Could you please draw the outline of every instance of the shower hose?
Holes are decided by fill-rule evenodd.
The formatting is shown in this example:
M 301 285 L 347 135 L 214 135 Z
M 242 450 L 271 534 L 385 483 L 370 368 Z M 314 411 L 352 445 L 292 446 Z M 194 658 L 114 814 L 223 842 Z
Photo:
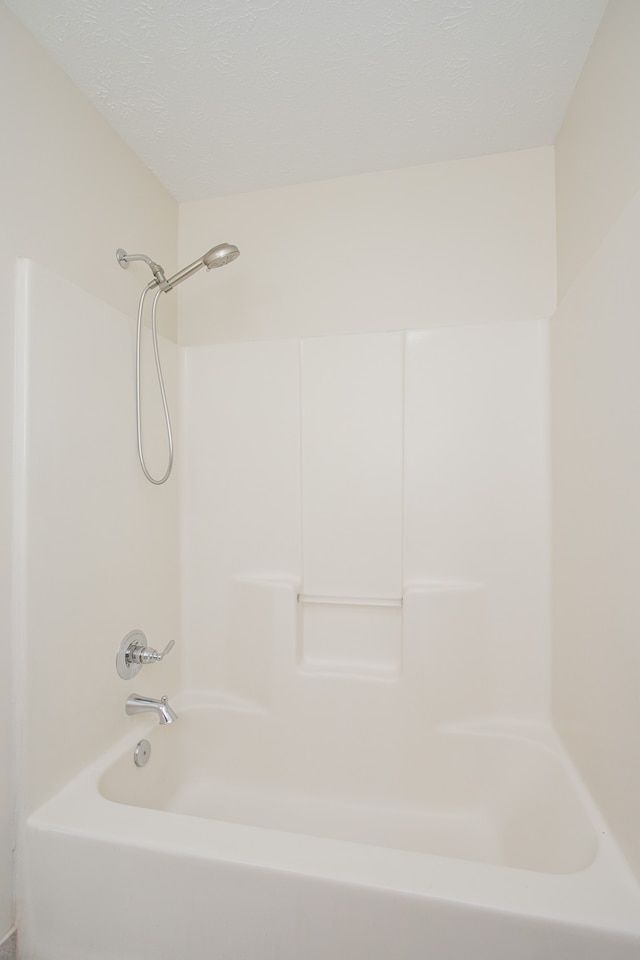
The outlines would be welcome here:
M 141 424 L 141 349 L 142 323 L 145 300 L 148 293 L 158 286 L 157 281 L 153 280 L 146 286 L 141 295 L 138 309 L 136 341 L 136 417 L 138 454 L 142 470 L 147 480 L 153 484 L 158 485 L 165 483 L 171 474 L 173 462 L 173 441 L 170 417 L 163 378 L 158 346 L 157 327 L 157 302 L 163 290 L 158 287 L 152 302 L 152 338 L 155 363 L 164 414 L 168 443 L 168 463 L 164 475 L 160 478 L 154 477 L 147 468 L 144 457 Z

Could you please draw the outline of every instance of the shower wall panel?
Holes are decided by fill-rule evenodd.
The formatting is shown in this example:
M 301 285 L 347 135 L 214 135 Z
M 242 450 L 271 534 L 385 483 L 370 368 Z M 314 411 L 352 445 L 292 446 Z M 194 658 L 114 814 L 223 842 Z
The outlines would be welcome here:
M 184 651 L 192 685 L 205 688 L 223 685 L 226 653 L 232 634 L 238 635 L 231 586 L 235 578 L 298 580 L 300 572 L 300 440 L 298 344 L 291 340 L 186 349 L 183 354 L 181 489 L 182 503 L 182 591 Z
M 370 606 L 368 600 L 401 598 L 402 590 L 402 500 L 403 334 L 395 333 L 308 339 L 301 342 L 302 480 L 302 592 L 308 599 L 302 602 L 299 621 L 298 658 L 301 668 L 323 672 L 349 672 L 367 676 L 397 674 L 401 661 L 401 617 L 399 608 Z M 341 604 L 326 604 L 327 598 L 340 597 Z
M 402 558 L 403 334 L 387 334 L 317 338 L 301 341 L 303 538 L 303 585 L 306 594 L 370 597 L 399 597 L 402 589 Z
M 122 638 L 135 627 L 144 630 L 151 645 L 161 650 L 178 632 L 178 502 L 176 476 L 163 487 L 153 489 L 141 474 L 136 452 L 134 371 L 135 322 L 38 263 L 21 261 L 18 280 L 16 443 L 15 578 L 16 653 L 19 681 L 17 696 L 23 729 L 24 768 L 22 802 L 28 812 L 41 803 L 120 734 L 132 728 L 123 706 L 132 687 L 116 674 L 115 657 Z M 148 375 L 152 361 L 144 367 L 145 442 L 151 468 L 156 470 L 167 454 L 158 396 Z M 166 661 L 138 680 L 149 693 L 170 693 L 178 687 L 179 646 Z M 169 401 L 176 406 L 176 345 L 161 341 Z
M 184 621 L 190 684 L 216 688 L 265 706 L 271 702 L 275 683 L 308 677 L 318 697 L 336 682 L 413 683 L 407 672 L 414 671 L 440 720 L 474 715 L 546 717 L 548 669 L 548 476 L 546 405 L 546 324 L 526 322 L 451 327 L 421 332 L 362 335 L 187 348 L 183 398 L 183 519 Z M 289 618 L 282 613 L 285 601 L 292 605 Z M 289 625 L 278 635 L 275 622 Z
M 408 333 L 406 342 L 405 483 L 405 583 L 443 582 L 449 605 L 451 588 L 460 587 L 460 607 L 468 610 L 468 644 L 483 643 L 484 661 L 491 664 L 493 710 L 506 716 L 547 710 L 549 655 L 539 639 L 549 637 L 549 599 L 548 415 L 546 402 L 548 351 L 546 323 L 500 323 Z M 469 583 L 484 592 L 483 614 L 469 604 Z M 476 651 L 459 649 L 460 662 L 474 662 Z M 440 605 L 432 586 L 429 598 Z

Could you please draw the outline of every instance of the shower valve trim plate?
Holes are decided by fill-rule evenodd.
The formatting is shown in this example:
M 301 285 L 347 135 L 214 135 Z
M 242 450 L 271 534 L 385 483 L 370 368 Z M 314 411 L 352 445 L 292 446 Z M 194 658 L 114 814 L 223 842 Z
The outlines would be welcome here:
M 174 638 L 169 642 L 163 651 L 159 652 L 153 648 L 148 646 L 145 634 L 139 630 L 133 630 L 124 637 L 120 645 L 116 659 L 116 667 L 119 676 L 124 679 L 134 678 L 145 664 L 162 661 L 171 650 L 175 643 Z

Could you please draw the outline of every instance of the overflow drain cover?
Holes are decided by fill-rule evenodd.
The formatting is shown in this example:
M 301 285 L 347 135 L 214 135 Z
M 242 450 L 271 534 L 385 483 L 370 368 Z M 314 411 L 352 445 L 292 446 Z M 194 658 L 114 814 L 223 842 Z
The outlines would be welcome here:
M 134 752 L 134 761 L 136 766 L 141 767 L 147 763 L 150 757 L 151 751 L 151 746 L 148 740 L 142 739 L 136 746 Z

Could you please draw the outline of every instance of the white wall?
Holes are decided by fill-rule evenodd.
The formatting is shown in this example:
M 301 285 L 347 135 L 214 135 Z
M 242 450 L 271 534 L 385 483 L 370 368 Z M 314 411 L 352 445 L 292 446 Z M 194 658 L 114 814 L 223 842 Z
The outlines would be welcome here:
M 0 369 L 0 435 L 5 453 L 0 471 L 0 657 L 3 666 L 0 672 L 0 940 L 12 922 L 12 818 L 10 652 L 10 565 L 12 460 L 6 454 L 11 448 L 13 372 L 14 293 L 17 256 L 33 257 L 128 314 L 134 309 L 142 275 L 133 268 L 124 273 L 115 263 L 114 252 L 118 246 L 143 249 L 167 266 L 176 265 L 177 205 L 4 6 L 0 4 L 0 123 L 3 145 L 0 155 Z M 68 697 L 70 683 L 68 677 L 60 691 Z M 169 324 L 173 306 L 167 302 Z
M 553 627 L 554 713 L 556 724 L 633 866 L 640 877 L 640 735 L 640 641 L 637 610 L 638 578 L 640 571 L 640 383 L 637 366 L 640 353 L 640 133 L 637 116 L 640 93 L 640 6 L 633 0 L 611 0 L 577 88 L 557 144 L 559 235 L 559 259 L 564 295 L 552 324 Z
M 555 306 L 555 229 L 553 149 L 533 150 L 346 178 L 186 204 L 180 206 L 180 258 L 186 262 L 221 239 L 239 244 L 242 256 L 229 267 L 215 272 L 208 284 L 184 285 L 179 289 L 181 343 L 190 344 L 424 328 L 453 324 L 549 318 Z
M 637 120 L 640 91 L 640 71 L 638 67 L 638 37 L 640 33 L 640 4 L 635 0 L 610 0 L 591 51 L 587 59 L 557 139 L 556 151 L 558 231 L 558 286 L 563 297 L 597 252 L 603 239 L 638 191 L 640 164 L 640 129 Z

